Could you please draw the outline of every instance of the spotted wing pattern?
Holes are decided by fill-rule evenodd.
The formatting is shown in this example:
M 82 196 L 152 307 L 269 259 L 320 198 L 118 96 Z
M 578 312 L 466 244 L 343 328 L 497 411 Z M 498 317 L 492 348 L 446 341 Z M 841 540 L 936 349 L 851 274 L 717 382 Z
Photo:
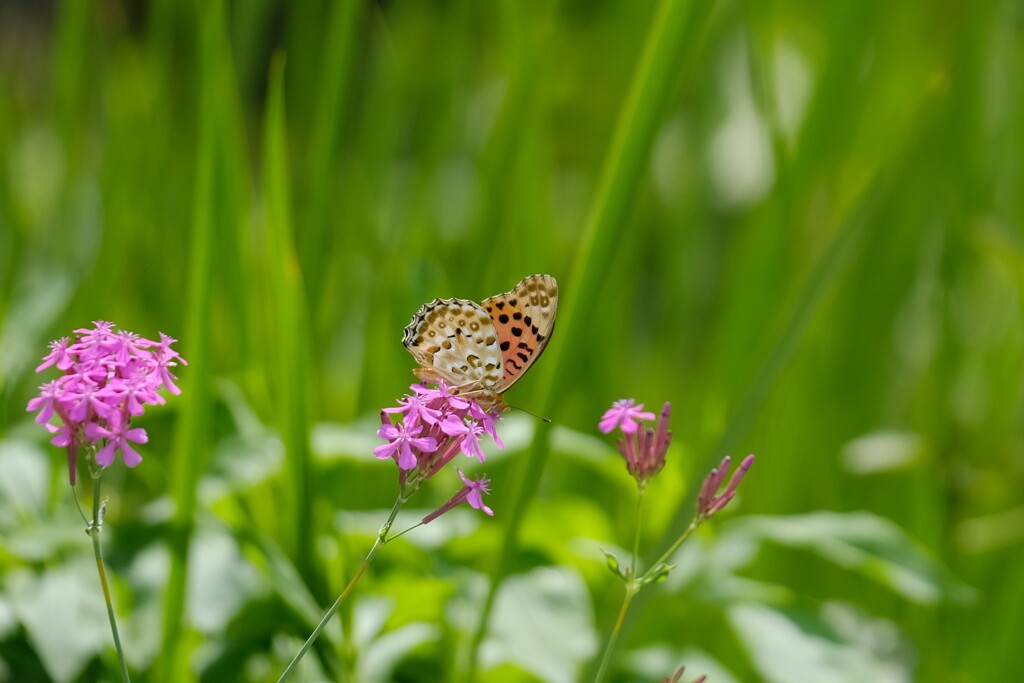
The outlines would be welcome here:
M 495 388 L 498 393 L 505 391 L 519 379 L 539 357 L 545 348 L 553 332 L 557 310 L 558 292 L 556 279 L 549 275 L 535 275 L 525 278 L 510 292 L 493 296 L 483 301 L 482 305 L 489 315 L 496 331 L 502 356 L 503 378 Z
M 505 391 L 521 377 L 546 347 L 552 331 L 557 307 L 557 282 L 550 275 L 534 275 L 524 279 L 510 292 L 488 298 L 481 305 L 466 299 L 436 299 L 422 306 L 404 331 L 403 343 L 421 366 L 416 373 L 423 379 L 429 381 L 443 380 L 447 383 L 495 396 Z
M 458 386 L 470 385 L 491 389 L 502 379 L 502 357 L 495 328 L 485 310 L 471 300 L 454 299 L 436 299 L 422 306 L 405 329 L 403 343 L 422 367 L 416 374 L 428 381 L 440 379 L 451 385 Z

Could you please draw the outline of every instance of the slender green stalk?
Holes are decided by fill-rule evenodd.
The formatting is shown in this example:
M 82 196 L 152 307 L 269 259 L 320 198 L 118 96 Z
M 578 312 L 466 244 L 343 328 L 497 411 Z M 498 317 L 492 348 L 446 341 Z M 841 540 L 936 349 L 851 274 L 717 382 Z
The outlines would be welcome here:
M 634 537 L 634 542 L 630 572 L 631 578 L 636 576 L 639 557 L 639 549 L 642 525 L 642 511 L 644 487 L 641 485 L 638 489 Z
M 627 613 L 634 596 L 639 592 L 640 588 L 639 584 L 635 579 L 631 579 L 626 586 L 626 591 L 614 626 L 610 635 L 603 654 L 598 671 L 594 679 L 595 683 L 599 683 L 604 680 L 611 662 L 612 656 Z
M 366 556 L 353 576 L 332 605 L 327 611 L 278 679 L 278 683 L 283 683 L 288 680 L 300 662 L 332 618 L 351 591 L 360 579 L 380 549 L 390 540 L 387 536 L 401 507 L 408 499 L 408 493 L 403 489 L 393 506 L 389 516 L 381 528 L 373 546 Z
M 309 324 L 301 272 L 297 266 L 292 215 L 284 95 L 285 54 L 277 52 L 271 62 L 264 126 L 263 173 L 265 205 L 264 235 L 267 250 L 270 301 L 268 308 L 275 335 L 269 379 L 278 398 L 277 420 L 287 455 L 283 472 L 281 493 L 279 542 L 288 552 L 308 585 L 316 586 L 317 580 L 312 551 L 313 533 L 313 471 L 309 443 L 310 419 L 309 410 L 312 379 L 310 371 Z
M 595 679 L 595 683 L 602 681 L 605 676 L 628 610 L 634 596 L 639 592 L 641 585 L 636 578 L 639 559 L 639 549 L 642 526 L 642 510 L 644 487 L 640 486 L 638 490 L 633 550 L 629 574 L 625 588 L 625 593 L 621 607 L 605 648 Z
M 220 217 L 217 212 L 219 167 L 223 166 L 223 127 L 218 113 L 227 88 L 225 70 L 229 59 L 224 48 L 223 3 L 217 1 L 199 4 L 200 38 L 198 60 L 203 65 L 199 96 L 200 108 L 198 150 L 195 163 L 195 181 L 189 249 L 184 330 L 183 338 L 187 339 L 191 369 L 189 399 L 183 402 L 181 416 L 174 440 L 174 456 L 170 465 L 169 490 L 175 505 L 168 541 L 171 557 L 170 573 L 164 597 L 163 630 L 160 654 L 154 666 L 154 679 L 163 683 L 176 683 L 186 676 L 188 656 L 186 639 L 185 606 L 187 598 L 188 568 L 198 483 L 203 464 L 210 450 L 209 437 L 212 396 L 211 376 L 212 339 L 211 308 L 214 272 L 217 268 L 214 244 Z
M 683 533 L 652 565 L 652 567 L 657 567 L 662 564 L 667 562 L 671 557 L 700 525 L 706 518 L 702 516 L 697 516 L 691 523 Z
M 638 492 L 633 555 L 629 573 L 625 583 L 625 592 L 619 612 L 603 653 L 594 682 L 599 683 L 604 680 L 628 611 L 633 599 L 645 585 L 655 580 L 653 573 L 663 571 L 664 565 L 694 531 L 707 518 L 702 515 L 696 516 L 684 532 L 641 576 L 637 576 L 637 568 L 641 530 L 643 491 L 641 486 Z
M 130 683 L 130 678 L 120 638 L 105 569 L 100 541 L 100 533 L 102 528 L 101 493 L 101 472 L 96 472 L 93 476 L 93 515 L 88 531 L 92 539 L 97 568 L 104 597 L 113 638 L 120 666 L 122 682 Z

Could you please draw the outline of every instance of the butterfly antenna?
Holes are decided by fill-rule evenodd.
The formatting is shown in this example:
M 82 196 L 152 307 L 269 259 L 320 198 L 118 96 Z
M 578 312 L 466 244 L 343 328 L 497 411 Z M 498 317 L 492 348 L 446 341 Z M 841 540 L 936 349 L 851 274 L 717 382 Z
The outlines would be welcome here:
M 525 413 L 535 418 L 540 420 L 545 423 L 551 424 L 552 420 L 548 418 L 538 415 L 530 411 L 520 407 L 509 404 L 506 404 L 511 408 Z

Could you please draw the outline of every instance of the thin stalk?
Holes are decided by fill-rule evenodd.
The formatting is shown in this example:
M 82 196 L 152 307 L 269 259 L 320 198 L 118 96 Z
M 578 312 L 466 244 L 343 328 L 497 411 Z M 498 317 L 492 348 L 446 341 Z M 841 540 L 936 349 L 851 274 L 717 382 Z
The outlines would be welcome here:
M 630 579 L 626 586 L 626 590 L 621 607 L 614 626 L 607 643 L 596 676 L 595 674 L 594 683 L 600 683 L 605 677 L 612 658 L 613 653 L 627 613 L 634 596 L 639 592 L 640 584 L 634 579 Z
M 698 514 L 683 533 L 668 549 L 668 550 L 651 565 L 653 569 L 667 562 L 671 557 L 688 538 L 700 525 L 707 518 Z
M 638 490 L 637 503 L 635 521 L 634 545 L 633 549 L 630 573 L 630 579 L 636 577 L 642 522 L 642 508 L 644 487 L 640 486 Z
M 633 552 L 623 602 L 605 648 L 595 679 L 595 683 L 602 681 L 605 676 L 628 610 L 633 598 L 640 589 L 640 583 L 636 580 L 639 557 L 639 549 L 642 524 L 642 508 L 644 488 L 641 486 L 638 490 L 635 524 Z
M 130 683 L 130 678 L 120 638 L 105 569 L 99 537 L 102 525 L 100 500 L 101 496 L 101 474 L 97 473 L 93 478 L 94 483 L 93 496 L 93 518 L 88 527 L 88 532 L 92 538 L 94 553 L 111 629 L 121 671 L 121 675 L 123 683 Z
M 300 662 L 365 572 L 381 547 L 388 542 L 387 536 L 400 508 L 407 499 L 404 489 L 401 495 L 396 499 L 388 518 L 382 526 L 373 546 L 366 556 L 353 576 L 332 605 L 325 613 L 320 621 L 278 679 L 278 683 L 283 683 L 288 680 Z

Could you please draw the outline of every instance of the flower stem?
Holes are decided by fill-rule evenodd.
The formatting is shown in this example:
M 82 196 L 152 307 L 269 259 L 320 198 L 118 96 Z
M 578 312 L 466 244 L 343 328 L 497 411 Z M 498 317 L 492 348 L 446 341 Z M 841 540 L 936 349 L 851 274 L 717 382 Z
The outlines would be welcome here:
M 123 683 L 131 683 L 122 646 L 120 639 L 110 592 L 106 575 L 99 536 L 102 528 L 101 507 L 101 473 L 97 472 L 93 477 L 93 518 L 87 530 L 92 538 L 97 567 L 107 610 L 114 642 L 120 666 Z
M 652 568 L 656 568 L 667 562 L 671 557 L 688 538 L 700 525 L 707 518 L 698 514 L 691 522 L 687 529 L 681 535 L 668 549 L 668 550 L 651 565 Z
M 642 508 L 644 487 L 640 486 L 638 491 L 637 500 L 634 539 L 630 576 L 632 578 L 636 576 L 637 569 L 637 565 L 639 558 L 639 549 L 641 533 L 642 517 Z
M 326 612 L 320 621 L 278 679 L 278 683 L 283 683 L 289 679 L 301 660 L 340 607 L 343 602 L 360 579 L 380 549 L 388 540 L 387 535 L 402 505 L 408 498 L 402 494 L 396 499 L 388 518 L 382 526 L 373 546 L 364 559 L 353 576 L 332 605 Z
M 633 597 L 639 592 L 641 585 L 637 579 L 637 570 L 639 559 L 639 549 L 642 524 L 642 509 L 644 486 L 638 488 L 633 552 L 629 574 L 625 586 L 625 595 L 617 618 L 605 648 L 599 668 L 595 678 L 595 683 L 602 681 L 607 672 L 617 640 Z
M 634 579 L 630 579 L 626 586 L 626 590 L 622 604 L 616 621 L 605 648 L 598 671 L 594 679 L 594 683 L 599 683 L 603 681 L 609 667 L 618 637 L 621 631 L 624 620 L 632 600 L 639 590 L 639 585 Z

